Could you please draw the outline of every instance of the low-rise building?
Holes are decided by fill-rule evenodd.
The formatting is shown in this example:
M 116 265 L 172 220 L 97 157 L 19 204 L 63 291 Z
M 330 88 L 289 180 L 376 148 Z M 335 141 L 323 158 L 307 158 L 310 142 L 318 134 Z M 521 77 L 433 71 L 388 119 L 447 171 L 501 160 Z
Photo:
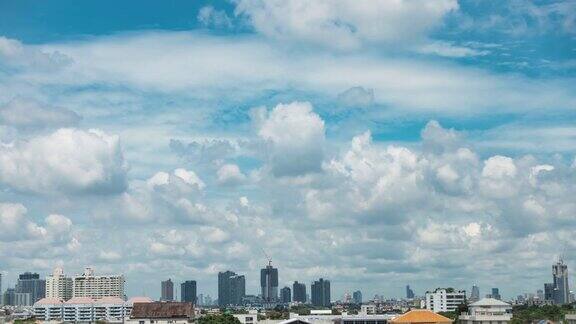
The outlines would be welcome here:
M 512 318 L 512 306 L 505 302 L 492 298 L 485 298 L 473 303 L 468 306 L 468 313 L 459 315 L 458 323 L 465 324 L 485 324 L 496 323 L 505 324 L 510 322 Z
M 391 320 L 390 323 L 395 324 L 414 324 L 419 323 L 424 324 L 450 324 L 454 321 L 448 318 L 435 313 L 429 310 L 411 310 L 404 314 L 398 316 Z
M 241 324 L 257 324 L 258 322 L 258 311 L 256 310 L 250 310 L 248 314 L 233 314 L 233 316 L 239 320 Z
M 566 314 L 565 317 L 565 322 L 568 324 L 576 324 L 576 314 Z
M 154 302 L 150 303 L 134 303 L 130 317 L 125 323 L 144 324 L 178 324 L 191 323 L 194 319 L 194 308 L 192 303 L 188 302 Z

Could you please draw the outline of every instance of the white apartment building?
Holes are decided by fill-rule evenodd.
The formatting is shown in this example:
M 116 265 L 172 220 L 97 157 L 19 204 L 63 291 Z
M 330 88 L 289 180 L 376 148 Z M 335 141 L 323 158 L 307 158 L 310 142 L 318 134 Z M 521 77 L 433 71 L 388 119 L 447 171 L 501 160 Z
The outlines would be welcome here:
M 126 302 L 118 297 L 106 297 L 96 300 L 86 297 L 75 297 L 65 302 L 61 299 L 53 298 L 43 298 L 34 305 L 34 314 L 36 319 L 40 321 L 77 322 L 92 322 L 96 321 L 117 322 L 123 322 L 130 314 L 134 302 L 143 303 L 148 303 L 153 301 L 145 297 L 136 297 Z
M 466 291 L 456 291 L 451 288 L 438 288 L 430 293 L 430 291 L 426 292 L 425 298 L 426 298 L 425 304 L 427 309 L 432 311 L 436 313 L 441 312 L 456 311 L 459 305 L 466 303 Z
M 484 298 L 469 305 L 469 309 L 467 314 L 462 314 L 459 316 L 458 323 L 463 324 L 489 324 L 493 323 L 506 324 L 510 322 L 512 318 L 512 306 L 505 302 L 491 298 Z
M 65 301 L 71 299 L 73 296 L 73 282 L 72 278 L 65 276 L 62 268 L 58 267 L 54 269 L 53 274 L 46 278 L 46 297 L 51 298 L 60 299 Z
M 83 274 L 73 278 L 73 282 L 72 293 L 73 297 L 88 297 L 94 299 L 99 299 L 105 297 L 117 297 L 123 299 L 124 297 L 124 290 L 125 280 L 123 275 L 94 275 L 94 271 L 90 268 L 86 268 Z

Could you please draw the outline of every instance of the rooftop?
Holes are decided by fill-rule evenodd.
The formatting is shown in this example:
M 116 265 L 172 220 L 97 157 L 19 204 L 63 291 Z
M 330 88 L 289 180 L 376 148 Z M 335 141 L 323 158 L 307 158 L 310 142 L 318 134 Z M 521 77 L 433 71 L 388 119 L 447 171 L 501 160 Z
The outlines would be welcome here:
M 390 323 L 394 323 L 398 324 L 403 323 L 407 324 L 412 323 L 440 323 L 444 324 L 444 323 L 448 324 L 453 322 L 452 320 L 446 317 L 440 315 L 428 310 L 412 310 L 391 320 Z
M 469 306 L 473 307 L 475 306 L 479 307 L 486 306 L 511 306 L 511 305 L 507 303 L 497 299 L 491 298 L 483 298 L 478 301 L 471 304 Z
M 188 302 L 145 302 L 143 303 L 134 303 L 131 315 L 131 318 L 137 319 L 139 318 L 154 319 L 177 318 L 184 318 L 193 319 L 194 313 L 193 304 Z

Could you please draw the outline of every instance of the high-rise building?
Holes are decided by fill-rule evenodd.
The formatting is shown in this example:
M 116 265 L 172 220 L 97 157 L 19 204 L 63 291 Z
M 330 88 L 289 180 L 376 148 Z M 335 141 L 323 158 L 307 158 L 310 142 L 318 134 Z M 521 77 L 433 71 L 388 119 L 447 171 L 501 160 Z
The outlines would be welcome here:
M 286 286 L 280 290 L 281 300 L 282 303 L 290 303 L 292 300 L 291 291 L 290 287 L 288 287 Z
M 458 306 L 466 303 L 466 294 L 465 290 L 457 291 L 452 288 L 438 288 L 433 291 L 426 292 L 425 297 L 426 309 L 430 310 L 436 313 L 439 312 L 448 312 L 457 310 Z
M 219 272 L 218 277 L 218 305 L 223 307 L 231 305 L 240 305 L 245 295 L 245 276 L 237 274 L 231 271 L 226 271 L 224 272 Z
M 473 285 L 471 291 L 470 300 L 471 302 L 475 302 L 480 300 L 480 293 L 479 288 L 477 285 Z
M 15 289 L 13 288 L 8 288 L 4 293 L 2 296 L 3 301 L 3 305 L 11 306 L 15 306 L 16 304 L 16 296 Z
M 545 299 L 544 295 L 544 291 L 540 289 L 538 290 L 537 291 L 536 295 L 539 300 L 543 300 Z
M 553 294 L 553 300 L 555 304 L 561 305 L 566 304 L 570 302 L 569 293 L 568 276 L 568 272 L 567 265 L 563 261 L 561 257 L 558 262 L 552 266 L 553 278 L 553 283 L 554 287 Z
M 412 289 L 411 290 L 410 285 L 406 285 L 406 298 L 409 299 L 413 299 L 414 297 L 414 293 Z
M 197 305 L 197 285 L 196 281 L 190 280 L 186 281 L 181 284 L 181 302 L 191 302 L 195 305 Z
M 293 284 L 293 301 L 295 302 L 306 303 L 307 299 L 306 296 L 306 286 L 304 283 L 300 283 L 296 280 Z
M 53 270 L 53 274 L 46 278 L 46 297 L 51 298 L 61 299 L 66 301 L 72 298 L 73 294 L 73 279 L 64 275 L 63 268 L 58 267 Z
M 271 260 L 265 268 L 261 269 L 260 279 L 261 287 L 262 300 L 266 303 L 275 302 L 278 298 L 278 269 L 271 266 Z
M 174 287 L 173 283 L 171 279 L 167 279 L 169 280 L 163 281 L 161 283 L 161 296 L 160 300 L 163 301 L 174 301 Z
M 94 299 L 99 299 L 105 297 L 117 297 L 123 299 L 125 298 L 124 292 L 125 280 L 123 275 L 101 275 L 95 276 L 92 268 L 86 268 L 83 274 L 79 276 L 75 276 L 73 279 L 72 293 L 73 297 L 88 297 Z
M 311 286 L 311 301 L 313 306 L 329 307 L 331 306 L 330 293 L 330 281 L 321 278 L 318 280 L 313 282 Z
M 499 300 L 501 300 L 501 296 L 499 292 L 499 288 L 492 288 L 491 291 L 491 298 Z
M 362 294 L 360 290 L 356 290 L 358 291 L 353 292 L 353 302 L 356 304 L 362 304 Z
M 22 306 L 31 306 L 37 301 L 45 297 L 46 295 L 46 281 L 40 278 L 39 274 L 28 272 L 19 275 L 19 277 L 15 289 L 16 294 L 27 294 L 30 296 L 18 296 L 17 305 Z
M 545 283 L 544 286 L 544 300 L 551 301 L 555 300 L 554 299 L 554 284 L 552 283 Z

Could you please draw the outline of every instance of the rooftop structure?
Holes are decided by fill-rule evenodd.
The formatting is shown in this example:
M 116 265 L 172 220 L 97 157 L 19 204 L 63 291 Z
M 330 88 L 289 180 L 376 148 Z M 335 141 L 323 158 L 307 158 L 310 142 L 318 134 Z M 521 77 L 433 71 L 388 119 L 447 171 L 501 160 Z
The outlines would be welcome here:
M 400 324 L 424 323 L 429 324 L 448 324 L 454 322 L 448 318 L 435 313 L 429 310 L 412 310 L 391 320 L 389 323 Z

